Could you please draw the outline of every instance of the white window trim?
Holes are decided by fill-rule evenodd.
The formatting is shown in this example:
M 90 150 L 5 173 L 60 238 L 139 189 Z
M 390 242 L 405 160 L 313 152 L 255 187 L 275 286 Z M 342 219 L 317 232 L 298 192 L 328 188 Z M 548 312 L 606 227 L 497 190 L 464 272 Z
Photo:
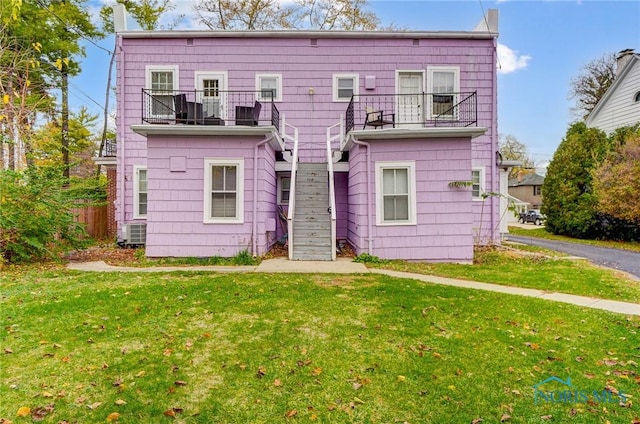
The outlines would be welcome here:
M 435 72 L 454 72 L 454 82 L 453 93 L 460 93 L 460 68 L 457 66 L 429 66 L 427 69 L 427 89 L 426 91 L 432 95 L 434 94 L 434 90 L 433 83 L 434 79 L 433 74 Z M 433 119 L 435 117 L 432 112 L 431 100 L 428 103 L 428 113 L 429 119 Z M 458 95 L 455 94 L 453 104 L 457 104 L 459 100 Z
M 479 196 L 473 196 L 473 184 L 472 187 L 472 197 L 474 201 L 483 201 L 484 199 L 482 195 L 486 192 L 486 188 L 485 181 L 486 174 L 485 167 L 473 167 L 472 170 L 472 174 L 471 178 L 473 183 L 473 171 L 478 171 L 480 176 L 479 181 L 480 186 L 479 189 Z
M 198 92 L 197 96 L 201 96 L 204 89 L 202 85 L 202 80 L 208 77 L 214 78 L 221 77 L 222 85 L 219 89 L 221 93 L 220 97 L 221 107 L 221 119 L 228 119 L 227 104 L 227 96 L 228 72 L 226 71 L 194 71 L 194 86 Z M 195 100 L 200 101 L 200 97 Z
M 134 165 L 133 170 L 133 219 L 145 219 L 147 218 L 149 202 L 148 195 L 149 192 L 148 187 L 148 171 L 146 166 L 140 165 Z M 147 214 L 140 214 L 139 207 L 140 209 L 139 196 L 140 192 L 139 189 L 139 173 L 142 169 L 147 171 Z
M 278 178 L 277 185 L 278 183 L 277 190 L 277 205 L 288 205 L 288 200 L 287 202 L 283 202 L 282 197 L 283 181 L 282 183 L 283 178 L 291 178 L 290 175 L 279 175 Z
M 354 101 L 358 102 L 359 88 L 359 74 L 349 73 L 342 73 L 340 74 L 333 74 L 332 78 L 333 84 L 333 88 L 332 92 L 333 102 L 350 102 L 351 98 L 340 98 L 338 95 L 338 83 L 339 79 L 353 79 L 353 89 Z
M 392 162 L 382 161 L 375 161 L 375 181 L 376 203 L 376 225 L 381 226 L 398 226 L 417 225 L 417 201 L 416 184 L 415 161 L 396 161 Z M 408 215 L 409 219 L 406 221 L 383 221 L 384 208 L 383 193 L 383 176 L 382 174 L 384 169 L 398 169 L 403 168 L 408 170 L 408 190 L 409 194 L 408 207 L 409 208 Z
M 276 102 L 282 102 L 282 74 L 266 73 L 256 74 L 255 78 L 256 94 L 258 101 L 266 101 L 261 98 L 261 78 L 276 78 L 276 83 L 277 87 L 276 88 L 277 94 L 273 101 Z
M 204 158 L 204 200 L 203 223 L 210 224 L 240 224 L 244 222 L 244 159 L 238 158 L 222 158 L 218 159 L 210 158 Z M 236 208 L 237 216 L 232 218 L 213 218 L 210 216 L 211 206 L 211 200 L 212 166 L 237 166 Z
M 170 94 L 173 95 L 179 90 L 179 65 L 145 65 L 145 87 L 147 90 L 151 90 L 151 76 L 152 72 L 159 72 L 172 71 L 174 84 L 173 85 L 173 92 Z M 151 117 L 156 118 L 174 118 L 174 115 L 153 115 L 150 110 Z

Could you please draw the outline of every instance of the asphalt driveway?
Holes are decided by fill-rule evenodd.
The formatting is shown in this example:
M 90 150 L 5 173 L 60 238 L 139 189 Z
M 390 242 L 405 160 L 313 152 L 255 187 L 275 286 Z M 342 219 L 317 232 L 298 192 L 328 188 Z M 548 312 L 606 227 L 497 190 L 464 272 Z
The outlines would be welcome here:
M 508 235 L 507 239 L 515 242 L 537 246 L 566 253 L 575 256 L 583 257 L 599 265 L 620 270 L 628 273 L 640 279 L 640 252 L 635 252 L 617 249 L 600 247 L 559 241 L 555 241 L 522 236 Z

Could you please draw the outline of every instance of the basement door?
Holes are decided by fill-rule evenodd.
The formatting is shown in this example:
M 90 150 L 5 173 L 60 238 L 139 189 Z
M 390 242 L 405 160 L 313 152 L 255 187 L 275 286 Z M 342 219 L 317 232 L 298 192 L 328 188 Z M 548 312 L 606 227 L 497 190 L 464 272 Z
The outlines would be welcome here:
M 396 79 L 397 93 L 398 93 L 396 118 L 397 126 L 403 128 L 422 128 L 424 125 L 424 106 L 423 102 L 424 80 L 424 71 L 397 71 Z
M 196 101 L 203 104 L 203 113 L 205 117 L 217 117 L 223 119 L 227 119 L 226 95 L 227 76 L 226 72 L 196 72 L 196 86 L 197 90 L 196 97 Z

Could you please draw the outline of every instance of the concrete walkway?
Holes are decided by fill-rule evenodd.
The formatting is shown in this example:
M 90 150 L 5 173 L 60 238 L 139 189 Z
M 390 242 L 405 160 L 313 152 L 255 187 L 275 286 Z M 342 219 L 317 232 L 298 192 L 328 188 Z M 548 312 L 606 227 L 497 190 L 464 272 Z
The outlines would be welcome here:
M 551 292 L 535 289 L 531 289 L 434 276 L 381 269 L 369 269 L 363 264 L 354 262 L 347 258 L 341 258 L 336 261 L 290 261 L 284 258 L 263 260 L 259 266 L 182 266 L 143 268 L 111 266 L 102 261 L 78 263 L 69 263 L 68 269 L 81 271 L 104 272 L 159 272 L 182 271 L 198 271 L 226 273 L 232 272 L 289 273 L 319 273 L 346 274 L 373 273 L 386 275 L 391 277 L 412 279 L 428 283 L 517 295 L 571 304 L 588 308 L 597 309 L 628 315 L 640 315 L 640 304 Z

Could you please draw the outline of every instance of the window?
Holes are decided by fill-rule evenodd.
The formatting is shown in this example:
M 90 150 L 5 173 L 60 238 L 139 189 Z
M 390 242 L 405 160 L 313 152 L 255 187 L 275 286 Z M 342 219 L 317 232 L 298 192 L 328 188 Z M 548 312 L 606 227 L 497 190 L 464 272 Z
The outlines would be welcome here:
M 150 92 L 151 97 L 145 102 L 145 106 L 150 117 L 161 118 L 174 118 L 174 107 L 173 96 L 178 89 L 178 67 L 171 65 L 148 65 L 146 68 L 146 87 Z
M 205 159 L 204 210 L 204 223 L 243 223 L 243 205 L 244 197 L 243 193 L 244 173 L 244 161 L 241 159 Z
M 146 219 L 148 202 L 147 197 L 148 190 L 147 189 L 147 169 L 143 166 L 134 166 L 134 219 Z
M 639 91 L 635 94 L 634 98 L 635 103 L 636 102 L 640 102 L 640 91 Z
M 289 177 L 280 176 L 278 183 L 278 204 L 285 205 L 289 203 L 290 193 L 290 188 L 291 178 Z
M 376 209 L 377 225 L 416 225 L 415 163 L 412 160 L 404 162 L 376 162 Z
M 459 90 L 459 68 L 455 67 L 430 67 L 428 77 L 429 91 L 432 95 L 430 107 L 432 117 L 441 116 L 449 116 L 454 118 L 455 112 L 452 108 L 457 102 L 457 96 L 456 94 Z
M 540 196 L 541 194 L 541 186 L 533 186 L 533 195 L 536 196 Z
M 359 95 L 359 74 L 333 74 L 333 101 L 338 102 L 349 102 L 353 95 Z
M 485 191 L 485 172 L 484 167 L 474 167 L 472 170 L 472 194 L 473 200 L 483 200 L 482 196 Z
M 275 101 L 279 102 L 282 101 L 282 76 L 279 74 L 258 74 L 256 77 L 256 90 L 259 91 L 258 96 L 258 100 L 263 101 Z

